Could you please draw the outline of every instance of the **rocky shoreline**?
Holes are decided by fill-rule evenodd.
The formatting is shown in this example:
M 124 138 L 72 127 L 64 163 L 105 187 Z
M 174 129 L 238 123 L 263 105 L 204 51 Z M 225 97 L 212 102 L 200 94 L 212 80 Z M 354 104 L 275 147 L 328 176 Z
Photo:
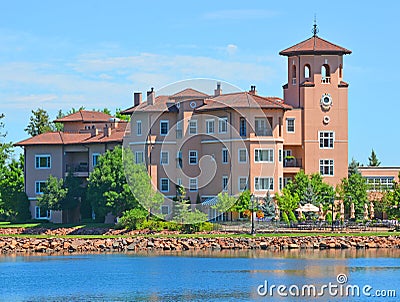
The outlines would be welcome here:
M 139 235 L 132 237 L 110 238 L 105 239 L 91 238 L 61 238 L 57 237 L 49 238 L 15 237 L 0 237 L 0 254 L 25 254 L 44 253 L 48 254 L 67 253 L 96 253 L 113 252 L 117 253 L 130 252 L 173 251 L 195 251 L 250 250 L 268 250 L 273 251 L 307 249 L 321 250 L 326 249 L 368 249 L 385 248 L 400 249 L 400 236 L 313 236 L 291 237 L 221 237 L 211 238 L 198 236 L 194 238 L 186 237 L 152 237 Z

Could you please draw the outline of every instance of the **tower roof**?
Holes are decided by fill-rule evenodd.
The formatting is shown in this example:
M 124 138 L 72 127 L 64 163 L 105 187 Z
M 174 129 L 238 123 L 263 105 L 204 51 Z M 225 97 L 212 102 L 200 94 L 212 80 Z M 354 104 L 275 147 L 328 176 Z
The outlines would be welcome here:
M 351 50 L 342 47 L 332 43 L 319 37 L 316 34 L 310 38 L 299 43 L 284 50 L 283 50 L 278 54 L 288 56 L 310 54 L 323 54 L 327 55 L 331 54 L 336 55 L 351 54 Z

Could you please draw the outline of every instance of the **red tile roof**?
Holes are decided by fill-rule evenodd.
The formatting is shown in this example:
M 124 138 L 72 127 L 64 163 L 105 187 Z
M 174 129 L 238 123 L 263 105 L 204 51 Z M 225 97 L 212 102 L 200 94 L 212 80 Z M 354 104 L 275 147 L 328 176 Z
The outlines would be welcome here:
M 147 102 L 143 102 L 139 105 L 135 107 L 131 107 L 121 112 L 121 114 L 131 115 L 132 114 L 137 111 L 138 112 L 163 112 L 167 111 L 176 112 L 178 111 L 176 107 L 174 100 L 170 100 L 169 96 L 161 95 L 163 96 L 158 96 L 156 97 L 153 105 L 148 105 Z
M 169 97 L 170 99 L 185 98 L 204 98 L 208 97 L 208 95 L 204 93 L 191 88 L 187 88 Z
M 264 97 L 247 92 L 236 92 L 238 93 L 225 94 L 211 98 L 206 100 L 204 105 L 195 110 L 197 111 L 201 111 L 216 110 L 230 108 L 250 108 L 275 109 L 279 109 L 288 110 L 293 108 L 289 105 L 285 104 L 283 100 L 277 97 Z
M 106 137 L 102 131 L 97 136 L 92 136 L 91 133 L 84 133 L 62 132 L 49 132 L 38 135 L 19 142 L 14 145 L 17 146 L 21 146 L 44 145 L 64 145 L 87 144 L 97 143 L 118 142 L 122 142 L 126 128 L 128 123 L 124 122 L 120 122 L 117 129 L 112 129 L 110 136 Z
M 299 43 L 284 50 L 279 53 L 280 55 L 289 56 L 300 54 L 337 54 L 341 55 L 346 54 L 351 54 L 351 51 L 347 49 L 332 43 L 317 36 L 314 36 L 310 38 Z
M 109 122 L 111 118 L 113 120 L 113 116 L 106 114 L 102 112 L 94 111 L 81 110 L 74 113 L 68 115 L 64 117 L 54 120 L 54 122 L 58 122 L 62 123 L 67 122 L 81 122 L 85 123 L 102 122 Z

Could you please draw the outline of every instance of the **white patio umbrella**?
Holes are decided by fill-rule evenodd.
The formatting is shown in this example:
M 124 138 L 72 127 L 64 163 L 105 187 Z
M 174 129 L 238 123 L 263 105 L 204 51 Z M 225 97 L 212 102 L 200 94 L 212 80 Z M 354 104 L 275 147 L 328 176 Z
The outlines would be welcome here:
M 312 204 L 308 203 L 302 206 L 297 209 L 296 210 L 296 211 L 309 212 L 319 212 L 320 210 L 320 209 Z

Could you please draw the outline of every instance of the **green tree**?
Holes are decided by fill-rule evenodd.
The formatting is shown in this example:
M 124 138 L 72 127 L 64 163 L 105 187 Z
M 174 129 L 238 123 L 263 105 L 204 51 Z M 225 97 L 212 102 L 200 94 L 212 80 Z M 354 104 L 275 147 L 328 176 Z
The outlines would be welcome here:
M 232 210 L 237 200 L 234 196 L 230 196 L 227 192 L 221 193 L 223 192 L 220 192 L 217 197 L 217 203 L 213 206 L 210 207 L 222 213 L 224 213 Z
M 372 149 L 370 157 L 368 158 L 369 162 L 369 166 L 380 166 L 381 162 L 379 161 L 375 152 L 374 149 Z
M 383 196 L 382 201 L 384 205 L 382 210 L 386 212 L 387 212 L 389 220 L 390 219 L 399 219 L 400 217 L 400 182 L 394 181 L 393 185 L 393 189 L 386 192 Z M 400 172 L 398 176 L 399 178 L 400 176 Z
M 360 163 L 353 158 L 352 159 L 352 160 L 349 165 L 348 168 L 348 177 L 349 177 L 353 174 L 358 173 L 356 174 L 360 174 L 360 173 L 358 169 L 361 165 Z
M 161 206 L 164 201 L 163 195 L 156 190 L 152 185 L 151 178 L 147 172 L 146 166 L 143 164 L 136 164 L 134 161 L 134 157 L 132 151 L 129 149 L 123 149 L 123 167 L 125 174 L 127 182 L 131 190 L 132 195 L 129 194 L 125 195 L 129 198 L 132 198 L 136 201 L 132 204 L 132 200 L 126 200 L 128 206 L 135 206 L 137 200 L 143 208 L 147 210 L 149 214 L 155 214 L 159 216 L 161 215 Z
M 24 129 L 29 135 L 34 136 L 48 132 L 54 131 L 56 129 L 55 128 L 52 122 L 50 121 L 48 113 L 44 109 L 38 108 L 36 111 L 32 109 L 32 115 L 30 118 L 30 122 L 29 122 L 27 127 Z
M 0 214 L 6 221 L 24 221 L 30 219 L 29 202 L 24 189 L 23 167 L 24 161 L 23 155 L 20 155 L 19 160 L 12 159 L 7 165 L 2 165 L 0 169 Z
M 244 190 L 240 195 L 237 201 L 232 208 L 232 212 L 233 211 L 240 213 L 250 209 L 251 207 L 250 203 L 251 201 L 251 192 L 248 190 Z
M 275 217 L 275 204 L 271 196 L 269 191 L 268 190 L 266 197 L 260 202 L 259 208 L 263 211 L 265 219 L 266 218 L 271 219 Z
M 341 180 L 341 184 L 337 186 L 337 191 L 339 195 L 345 204 L 345 211 L 349 213 L 350 209 L 351 203 L 354 203 L 355 207 L 355 214 L 357 219 L 361 219 L 363 217 L 364 209 L 364 204 L 368 202 L 368 186 L 365 178 L 364 178 L 359 174 L 355 173 L 348 178 L 344 178 Z
M 43 189 L 43 193 L 38 199 L 38 206 L 47 210 L 63 210 L 63 203 L 64 199 L 67 195 L 68 189 L 64 187 L 64 180 L 50 175 L 45 184 Z
M 110 150 L 100 156 L 98 163 L 88 178 L 87 198 L 95 212 L 97 218 L 102 219 L 110 212 L 119 217 L 124 211 L 135 208 L 137 206 L 137 202 L 127 182 L 127 179 L 125 175 L 122 157 L 122 147 L 116 146 L 112 151 Z M 130 170 L 128 173 L 132 173 Z
M 277 203 L 278 201 L 278 206 L 281 212 L 285 212 L 288 216 L 289 214 L 299 207 L 300 199 L 297 193 L 292 193 L 289 189 L 285 188 L 283 188 L 282 193 L 281 195 L 276 195 Z
M 128 115 L 121 114 L 122 110 L 119 108 L 116 109 L 115 117 L 120 119 L 121 120 L 128 121 L 130 120 L 130 116 Z

